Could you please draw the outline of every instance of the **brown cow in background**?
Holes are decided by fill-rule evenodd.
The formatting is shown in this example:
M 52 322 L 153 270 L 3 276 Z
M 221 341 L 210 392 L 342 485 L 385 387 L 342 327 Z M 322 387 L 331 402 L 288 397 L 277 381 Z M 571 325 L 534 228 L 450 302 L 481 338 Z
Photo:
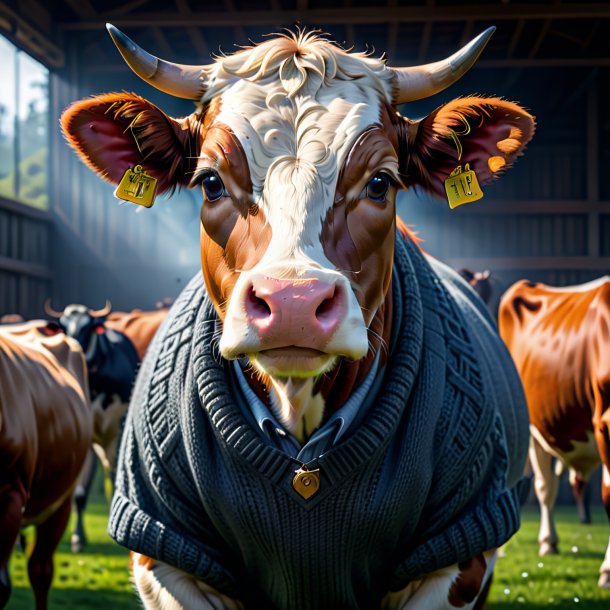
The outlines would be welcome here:
M 606 276 L 588 284 L 559 288 L 523 281 L 514 284 L 502 297 L 499 316 L 499 330 L 511 353 L 521 377 L 527 399 L 531 423 L 530 459 L 535 475 L 535 488 L 541 509 L 541 522 L 539 534 L 540 555 L 556 553 L 558 540 L 552 513 L 558 490 L 558 478 L 552 462 L 555 457 L 571 470 L 571 481 L 577 488 L 586 482 L 593 470 L 602 462 L 602 500 L 610 519 L 610 277 Z M 610 547 L 600 569 L 599 586 L 610 588 Z
M 47 304 L 47 313 L 63 321 L 70 329 L 65 313 L 80 307 L 81 313 L 76 316 L 84 319 L 80 325 L 84 327 L 93 325 L 97 330 L 83 334 L 78 333 L 74 336 L 81 341 L 88 356 L 94 358 L 96 350 L 105 353 L 96 363 L 106 373 L 96 379 L 91 378 L 93 426 L 93 450 L 104 470 L 107 494 L 112 487 L 122 426 L 127 410 L 129 397 L 139 363 L 168 312 L 165 299 L 161 308 L 151 311 L 133 310 L 129 312 L 111 311 L 111 303 L 107 302 L 103 317 L 95 317 L 95 312 L 81 305 L 71 305 L 62 312 L 53 311 Z M 95 457 L 90 452 L 79 479 L 74 499 L 76 517 L 71 537 L 72 552 L 80 553 L 87 543 L 83 518 L 96 469 Z M 108 342 L 104 350 L 91 344 L 90 337 L 99 338 L 100 331 L 107 335 L 109 330 L 118 332 L 129 345 L 120 341 Z M 117 360 L 126 347 L 133 353 L 133 367 L 130 360 Z M 115 355 L 117 362 L 123 362 L 124 367 L 108 366 Z M 120 396 L 116 390 L 126 386 L 129 390 Z
M 147 349 L 160 325 L 166 316 L 169 308 L 164 305 L 160 308 L 152 311 L 143 311 L 136 308 L 130 312 L 113 312 L 109 314 L 106 324 L 109 327 L 122 333 L 129 338 L 136 350 L 141 361 Z
M 91 442 L 92 420 L 89 408 L 87 372 L 82 351 L 78 343 L 48 325 L 46 321 L 33 321 L 0 328 L 0 607 L 5 607 L 11 593 L 7 567 L 11 551 L 22 527 L 36 525 L 36 544 L 28 562 L 28 573 L 35 597 L 37 610 L 45 610 L 53 573 L 52 557 L 67 524 L 70 513 L 72 492 Z

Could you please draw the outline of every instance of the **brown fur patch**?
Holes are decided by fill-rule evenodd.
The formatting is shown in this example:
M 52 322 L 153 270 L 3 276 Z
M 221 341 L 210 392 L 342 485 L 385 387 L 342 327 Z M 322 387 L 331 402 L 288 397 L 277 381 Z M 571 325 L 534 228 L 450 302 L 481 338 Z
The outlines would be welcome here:
M 142 554 L 130 551 L 129 558 L 129 570 L 133 571 L 135 562 L 136 564 L 149 570 L 153 568 L 155 561 L 154 559 Z
M 610 403 L 610 351 L 605 347 L 599 348 L 598 339 L 605 320 L 610 319 L 610 284 L 603 283 L 588 290 L 566 290 L 520 281 L 507 290 L 501 300 L 499 312 L 499 331 L 511 354 L 521 378 L 526 396 L 531 422 L 551 446 L 567 455 L 574 450 L 573 441 L 587 442 L 591 433 L 596 431 Z M 588 465 L 573 462 L 568 465 L 578 470 Z M 589 459 L 582 456 L 573 459 Z
M 210 128 L 203 143 L 196 172 L 212 169 L 218 174 L 227 189 L 228 195 L 212 202 L 204 200 L 200 213 L 201 225 L 201 251 L 202 269 L 210 297 L 219 316 L 223 319 L 230 298 L 241 271 L 250 269 L 258 263 L 264 254 L 271 239 L 271 228 L 262 211 L 251 202 L 252 187 L 246 155 L 236 137 L 227 125 L 218 124 Z
M 517 104 L 498 98 L 467 97 L 454 100 L 438 108 L 427 117 L 416 123 L 404 118 L 404 124 L 399 129 L 401 144 L 401 171 L 407 185 L 418 185 L 428 191 L 444 198 L 444 181 L 458 165 L 468 163 L 476 173 L 481 184 L 486 184 L 500 174 L 497 160 L 492 165 L 497 168 L 494 172 L 488 164 L 489 157 L 501 156 L 505 163 L 503 169 L 508 169 L 533 136 L 535 129 L 535 118 Z
M 139 164 L 159 181 L 158 192 L 169 190 L 180 184 L 188 184 L 199 150 L 205 118 L 205 112 L 197 112 L 183 119 L 173 119 L 147 100 L 131 93 L 108 93 L 74 103 L 61 116 L 61 126 L 64 136 L 86 164 L 105 180 L 117 185 L 127 169 Z
M 486 561 L 482 553 L 458 565 L 460 572 L 451 587 L 448 596 L 449 603 L 454 607 L 461 608 L 470 603 L 476 598 L 480 591 L 487 565 Z

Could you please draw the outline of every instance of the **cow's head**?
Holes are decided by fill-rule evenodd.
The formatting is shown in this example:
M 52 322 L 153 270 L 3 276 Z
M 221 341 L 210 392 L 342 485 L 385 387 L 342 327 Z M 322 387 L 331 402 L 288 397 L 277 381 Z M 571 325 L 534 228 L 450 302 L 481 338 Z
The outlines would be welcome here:
M 460 275 L 474 290 L 478 294 L 485 304 L 489 304 L 493 292 L 491 271 L 487 270 L 474 272 L 467 268 L 463 268 L 458 271 Z
M 103 325 L 112 308 L 110 301 L 107 301 L 103 309 L 98 310 L 94 310 L 82 304 L 71 304 L 65 307 L 63 311 L 53 309 L 49 299 L 45 303 L 45 312 L 49 317 L 57 319 L 60 325 L 64 330 L 67 335 L 75 339 L 80 343 L 84 350 L 88 348 L 92 334 L 96 332 L 103 332 Z
M 58 324 L 68 336 L 76 340 L 83 349 L 88 369 L 89 383 L 92 398 L 104 394 L 103 406 L 109 404 L 115 394 L 125 402 L 129 400 L 139 360 L 137 353 L 131 342 L 124 334 L 106 326 L 106 321 L 113 308 L 109 300 L 101 310 L 93 310 L 82 304 L 70 304 L 62 311 L 54 310 L 48 300 L 45 304 L 45 311 L 47 315 L 58 320 Z
M 430 96 L 453 83 L 472 66 L 494 29 L 486 31 L 448 59 L 420 67 L 391 69 L 382 60 L 343 50 L 312 32 L 281 35 L 203 66 L 180 66 L 153 57 L 112 26 L 108 28 L 124 59 L 140 77 L 163 91 L 199 102 L 197 111 L 184 119 L 173 119 L 139 96 L 126 93 L 103 94 L 74 104 L 61 118 L 65 135 L 84 161 L 104 178 L 116 184 L 128 168 L 140 165 L 159 181 L 160 192 L 182 185 L 202 188 L 201 229 L 202 268 L 208 292 L 223 323 L 220 351 L 228 360 L 246 355 L 257 369 L 275 378 L 319 376 L 341 358 L 361 359 L 369 349 L 368 330 L 390 286 L 396 224 L 395 199 L 397 189 L 417 185 L 436 194 L 443 193 L 443 182 L 458 165 L 469 163 L 483 185 L 512 164 L 534 132 L 533 118 L 516 104 L 496 98 L 466 97 L 447 103 L 422 120 L 412 121 L 396 113 L 395 105 Z

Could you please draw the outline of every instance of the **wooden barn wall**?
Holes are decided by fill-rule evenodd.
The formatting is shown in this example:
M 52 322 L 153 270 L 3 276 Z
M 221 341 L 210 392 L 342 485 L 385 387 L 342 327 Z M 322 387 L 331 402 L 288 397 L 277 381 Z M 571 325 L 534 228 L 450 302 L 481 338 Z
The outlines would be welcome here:
M 601 101 L 610 95 L 610 69 L 596 66 L 535 67 L 507 62 L 505 67 L 475 67 L 461 82 L 431 99 L 413 103 L 400 111 L 416 119 L 453 97 L 473 93 L 498 95 L 521 102 L 538 117 L 538 132 L 521 160 L 497 183 L 485 189 L 485 200 L 450 211 L 445 203 L 410 192 L 399 199 L 399 213 L 423 237 L 426 250 L 456 267 L 491 268 L 500 291 L 521 277 L 561 285 L 586 281 L 610 272 L 610 181 L 602 170 L 610 166 L 610 124 Z M 118 308 L 149 307 L 160 297 L 174 296 L 198 269 L 198 193 L 183 193 L 170 200 L 160 200 L 152 210 L 136 210 L 136 206 L 116 202 L 111 188 L 77 160 L 56 129 L 53 146 L 52 218 L 55 233 L 50 251 L 55 307 L 81 300 L 95 307 L 110 297 Z M 66 68 L 54 74 L 52 109 L 55 119 L 71 101 L 106 91 L 128 90 L 140 93 L 174 116 L 183 116 L 192 110 L 192 104 L 163 95 L 140 81 L 127 68 L 99 63 L 99 40 L 89 43 L 87 33 L 73 33 L 65 39 Z M 147 30 L 139 30 L 138 42 L 163 56 L 164 49 L 156 47 Z M 413 60 L 403 43 L 397 54 L 397 63 Z M 31 279 L 48 287 L 49 274 Z M 104 53 L 113 52 L 111 42 L 107 39 Z M 8 271 L 2 282 L 13 282 Z
M 603 102 L 610 93 L 610 71 L 606 68 L 567 67 L 562 69 L 521 69 L 486 75 L 486 70 L 479 70 L 479 86 L 474 90 L 498 95 L 521 102 L 537 117 L 537 132 L 524 154 L 506 174 L 484 189 L 485 199 L 450 210 L 446 201 L 433 200 L 415 191 L 402 196 L 399 203 L 399 213 L 423 238 L 426 250 L 456 268 L 490 269 L 495 278 L 496 298 L 512 283 L 522 278 L 558 285 L 581 283 L 610 273 L 610 178 L 607 173 L 610 166 L 610 123 Z M 434 107 L 421 104 L 417 109 L 424 114 Z M 460 87 L 460 93 L 468 94 L 468 85 Z
M 0 199 L 0 315 L 18 313 L 27 318 L 38 317 L 42 314 L 42 304 L 49 294 L 52 277 L 50 267 L 50 246 L 52 229 L 49 215 L 21 204 Z
M 161 298 L 174 298 L 199 268 L 199 232 L 198 217 L 199 203 L 194 192 L 181 192 L 171 198 L 159 197 L 152 210 L 119 201 L 113 196 L 114 187 L 103 181 L 81 162 L 63 140 L 56 123 L 53 162 L 53 214 L 57 238 L 54 243 L 54 268 L 56 272 L 53 297 L 54 306 L 60 308 L 71 302 L 82 302 L 97 308 L 109 298 L 117 309 L 150 308 Z M 127 68 L 114 73 L 103 73 L 94 52 L 83 38 L 73 37 L 67 40 L 67 68 L 55 75 L 53 109 L 57 121 L 62 111 L 74 101 L 96 94 L 112 91 L 134 91 L 146 97 L 174 116 L 183 116 L 195 109 L 192 103 L 171 98 L 136 80 Z

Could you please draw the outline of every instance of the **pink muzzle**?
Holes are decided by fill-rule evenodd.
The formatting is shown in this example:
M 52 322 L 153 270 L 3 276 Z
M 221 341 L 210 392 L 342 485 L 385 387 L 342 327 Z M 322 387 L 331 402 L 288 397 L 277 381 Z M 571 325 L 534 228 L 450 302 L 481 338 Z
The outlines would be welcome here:
M 245 309 L 249 323 L 257 330 L 263 349 L 271 349 L 280 347 L 295 346 L 323 351 L 347 313 L 347 296 L 339 284 L 318 279 L 290 280 L 283 280 L 266 277 L 255 278 L 246 293 Z

